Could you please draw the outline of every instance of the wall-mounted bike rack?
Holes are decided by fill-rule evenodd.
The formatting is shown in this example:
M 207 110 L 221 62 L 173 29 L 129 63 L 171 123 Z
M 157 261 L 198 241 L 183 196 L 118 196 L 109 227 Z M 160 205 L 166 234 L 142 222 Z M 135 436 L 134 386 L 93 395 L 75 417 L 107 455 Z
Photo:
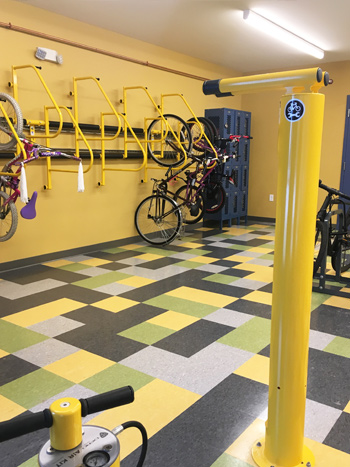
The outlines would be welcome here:
M 33 70 L 39 80 L 52 103 L 52 106 L 44 106 L 44 121 L 31 119 L 26 121 L 26 123 L 29 127 L 30 131 L 30 135 L 33 140 L 36 138 L 46 139 L 46 145 L 51 146 L 50 141 L 60 135 L 64 125 L 62 111 L 63 110 L 67 113 L 71 120 L 76 133 L 84 142 L 90 155 L 90 164 L 84 169 L 84 173 L 88 172 L 91 168 L 93 163 L 93 152 L 81 130 L 77 121 L 68 107 L 64 106 L 59 106 L 54 98 L 40 72 L 41 67 L 30 65 L 12 66 L 12 82 L 9 83 L 9 87 L 13 87 L 13 92 L 15 100 L 18 102 L 18 70 L 29 69 Z M 47 157 L 47 184 L 43 186 L 46 189 L 52 189 L 52 172 L 78 173 L 78 170 L 58 169 L 52 167 L 51 157 Z M 49 110 L 56 110 L 58 117 L 57 125 L 55 125 L 56 130 L 54 133 L 50 132 L 51 125 L 49 119 Z M 46 131 L 38 133 L 35 129 L 44 127 Z M 23 154 L 24 149 L 20 144 L 20 148 Z M 17 137 L 16 138 L 18 143 L 20 143 Z
M 101 112 L 100 116 L 101 122 L 98 130 L 101 134 L 98 136 L 92 136 L 86 137 L 88 140 L 101 142 L 101 181 L 97 184 L 104 187 L 105 183 L 105 171 L 128 171 L 133 172 L 142 170 L 145 167 L 147 158 L 147 151 L 131 126 L 128 121 L 125 114 L 118 113 L 101 85 L 98 78 L 89 76 L 87 77 L 73 77 L 73 86 L 74 90 L 71 94 L 74 98 L 74 109 L 76 121 L 78 119 L 78 81 L 91 81 L 95 83 L 102 94 L 107 103 L 110 108 L 111 112 Z M 141 152 L 143 157 L 143 160 L 140 167 L 134 168 L 106 167 L 106 153 L 105 142 L 114 140 L 123 134 L 124 138 L 124 148 L 123 159 L 128 158 L 128 144 L 132 143 L 137 145 Z M 105 117 L 108 116 L 115 116 L 118 123 L 116 127 L 108 127 L 115 132 L 115 134 L 111 136 L 106 136 L 106 132 Z M 78 152 L 80 138 L 76 130 L 76 146 Z M 133 139 L 128 139 L 128 134 L 132 134 Z

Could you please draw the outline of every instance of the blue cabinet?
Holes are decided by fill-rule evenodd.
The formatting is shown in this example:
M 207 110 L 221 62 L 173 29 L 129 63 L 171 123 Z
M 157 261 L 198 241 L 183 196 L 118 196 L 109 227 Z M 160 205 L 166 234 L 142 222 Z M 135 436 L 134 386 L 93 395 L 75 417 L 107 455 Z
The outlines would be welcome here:
M 235 185 L 230 184 L 227 177 L 223 177 L 223 184 L 226 194 L 226 200 L 224 208 L 220 212 L 209 214 L 205 212 L 204 220 L 216 220 L 220 222 L 220 228 L 222 229 L 224 220 L 228 220 L 228 226 L 232 226 L 232 220 L 235 219 L 238 226 L 242 217 L 247 222 L 248 194 L 249 168 L 250 140 L 241 139 L 237 149 L 237 157 L 233 159 L 229 159 L 220 170 L 226 175 L 231 174 L 232 178 L 236 181 Z M 217 129 L 220 137 L 227 138 L 231 135 L 251 135 L 251 113 L 245 111 L 226 108 L 218 109 L 205 109 L 205 117 L 211 120 Z M 233 151 L 233 145 L 228 144 L 227 153 L 232 155 Z

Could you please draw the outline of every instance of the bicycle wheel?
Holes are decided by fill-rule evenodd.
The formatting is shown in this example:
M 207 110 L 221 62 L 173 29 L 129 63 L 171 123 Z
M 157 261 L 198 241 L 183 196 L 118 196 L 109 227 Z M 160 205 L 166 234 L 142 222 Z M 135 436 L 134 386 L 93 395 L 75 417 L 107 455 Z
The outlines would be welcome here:
M 202 117 L 197 117 L 199 124 L 196 122 L 195 118 L 191 118 L 191 119 L 187 121 L 192 135 L 193 145 L 193 151 L 195 155 L 197 153 L 202 154 L 210 147 L 207 140 L 204 136 L 204 134 L 213 145 L 214 143 L 214 134 L 211 126 L 211 122 L 207 119 Z
M 202 219 L 203 215 L 204 202 L 202 193 L 196 193 L 198 187 L 189 187 L 187 193 L 187 185 L 184 185 L 175 192 L 174 199 L 183 211 L 183 222 L 186 224 L 194 224 L 198 222 Z
M 220 211 L 224 207 L 226 199 L 226 193 L 221 183 L 210 182 L 205 188 L 204 194 L 205 204 L 205 211 L 208 213 L 215 213 Z
M 23 131 L 23 119 L 21 110 L 18 104 L 15 99 L 8 95 L 4 93 L 0 93 L 0 101 L 15 130 L 17 135 L 21 136 Z M 7 150 L 13 147 L 16 143 L 16 139 L 5 117 L 0 110 L 0 150 Z
M 317 219 L 316 224 L 315 241 L 314 258 L 314 262 L 313 275 L 317 272 L 321 265 L 324 257 L 327 253 L 327 242 L 326 237 L 327 231 L 327 227 L 325 223 Z
M 2 191 L 0 191 L 0 242 L 6 241 L 10 239 L 14 234 L 17 228 L 18 222 L 18 215 L 17 210 L 15 204 L 11 201 L 5 205 L 3 204 L 9 199 L 9 195 Z
M 159 194 L 160 195 L 152 195 L 144 199 L 137 208 L 135 214 L 135 225 L 139 234 L 144 240 L 153 245 L 165 245 L 173 241 L 179 232 L 182 224 L 182 218 L 181 211 L 175 201 L 167 196 Z
M 191 132 L 186 122 L 176 115 L 171 114 L 163 115 L 166 122 L 161 118 L 152 121 L 147 130 L 148 151 L 150 155 L 159 165 L 168 167 L 173 166 L 178 166 L 184 161 L 185 157 L 184 150 L 188 155 L 192 150 L 192 139 Z
M 337 267 L 339 263 L 340 267 L 339 273 L 342 273 L 346 271 L 350 268 L 350 238 L 345 236 L 340 238 L 336 238 L 333 243 L 333 251 L 331 257 L 331 261 L 333 269 L 337 272 Z

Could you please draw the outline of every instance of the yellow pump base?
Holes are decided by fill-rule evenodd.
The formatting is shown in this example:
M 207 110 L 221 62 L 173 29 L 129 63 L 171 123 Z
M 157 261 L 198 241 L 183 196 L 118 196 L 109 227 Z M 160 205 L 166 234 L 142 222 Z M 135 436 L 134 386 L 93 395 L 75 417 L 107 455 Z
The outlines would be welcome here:
M 265 455 L 265 437 L 256 442 L 252 449 L 252 456 L 254 460 L 259 467 L 315 467 L 315 458 L 313 453 L 308 447 L 304 445 L 302 455 L 302 461 L 295 465 L 288 465 L 288 466 L 280 464 L 273 464 Z

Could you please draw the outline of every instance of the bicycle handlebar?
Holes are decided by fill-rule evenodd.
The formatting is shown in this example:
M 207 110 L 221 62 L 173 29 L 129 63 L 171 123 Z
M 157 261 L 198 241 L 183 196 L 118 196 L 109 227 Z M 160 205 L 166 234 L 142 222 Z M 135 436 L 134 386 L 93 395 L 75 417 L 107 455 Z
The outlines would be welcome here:
M 51 411 L 45 408 L 42 412 L 32 413 L 17 417 L 14 419 L 6 421 L 0 423 L 0 442 L 6 441 L 44 428 L 50 428 L 53 423 L 53 417 Z M 134 401 L 134 392 L 132 386 L 126 386 L 121 388 L 97 395 L 84 399 L 80 399 L 82 417 L 94 413 L 120 406 L 128 404 Z
M 328 193 L 333 194 L 340 197 L 345 199 L 350 200 L 350 196 L 345 194 L 340 191 L 333 188 L 328 187 L 328 186 L 323 184 L 321 179 L 320 181 L 319 179 L 319 187 L 325 190 L 326 191 L 328 191 Z

